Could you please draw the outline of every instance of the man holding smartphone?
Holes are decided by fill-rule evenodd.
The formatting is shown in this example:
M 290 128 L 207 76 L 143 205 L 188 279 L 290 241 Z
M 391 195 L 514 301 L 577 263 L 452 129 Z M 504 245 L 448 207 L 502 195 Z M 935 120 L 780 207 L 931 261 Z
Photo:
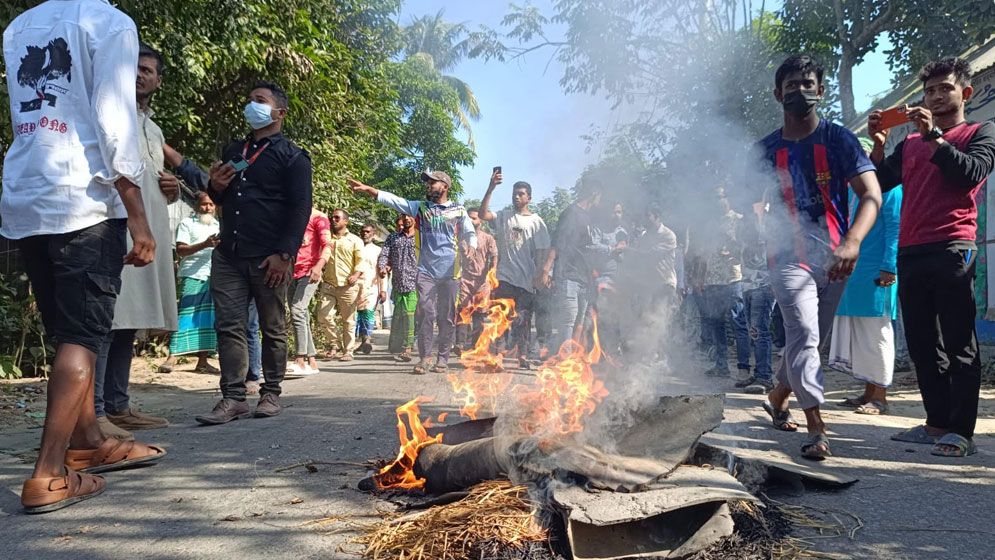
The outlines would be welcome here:
M 933 445 L 932 455 L 964 457 L 977 451 L 973 438 L 977 417 L 981 377 L 980 357 L 975 329 L 976 307 L 974 289 L 976 257 L 977 213 L 976 196 L 995 166 L 995 124 L 967 122 L 964 107 L 973 94 L 970 65 L 964 59 L 950 58 L 926 64 L 920 74 L 924 92 L 924 106 L 908 108 L 907 116 L 917 129 L 898 144 L 890 156 L 885 157 L 884 146 L 888 136 L 887 117 L 879 110 L 870 115 L 867 126 L 875 144 L 870 158 L 876 163 L 882 188 L 891 189 L 902 183 L 903 193 L 898 248 L 898 287 L 909 350 L 915 368 L 926 414 L 926 423 L 891 437 L 897 441 Z
M 207 192 L 222 209 L 222 225 L 220 241 L 212 256 L 211 291 L 214 304 L 220 366 L 222 398 L 210 413 L 195 418 L 201 424 L 223 424 L 239 418 L 276 416 L 281 410 L 279 396 L 287 365 L 286 303 L 289 278 L 312 209 L 312 167 L 309 155 L 284 137 L 280 131 L 288 110 L 288 95 L 276 84 L 261 81 L 250 92 L 244 111 L 246 122 L 252 129 L 251 134 L 228 145 L 222 152 L 223 161 L 212 164 Z M 262 358 L 264 381 L 259 390 L 260 398 L 253 414 L 246 400 L 246 372 L 248 368 L 246 332 L 250 296 L 257 304 L 262 334 Z
M 511 337 L 516 350 L 520 369 L 531 369 L 535 364 L 530 359 L 532 320 L 536 302 L 535 295 L 536 288 L 541 286 L 538 274 L 550 248 L 550 238 L 544 219 L 530 210 L 532 186 L 524 181 L 516 182 L 512 188 L 512 208 L 494 212 L 489 209 L 494 189 L 504 181 L 501 167 L 495 167 L 479 210 L 480 219 L 492 223 L 498 248 L 497 273 L 499 285 L 491 297 L 516 301 L 516 313 L 511 331 Z

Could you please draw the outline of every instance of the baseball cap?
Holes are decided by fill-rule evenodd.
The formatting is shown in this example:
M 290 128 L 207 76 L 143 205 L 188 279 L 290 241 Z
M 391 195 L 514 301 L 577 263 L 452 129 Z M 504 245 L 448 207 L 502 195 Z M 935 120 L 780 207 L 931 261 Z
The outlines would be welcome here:
M 427 171 L 422 173 L 421 178 L 422 181 L 441 181 L 445 183 L 448 187 L 452 188 L 452 180 L 450 176 L 446 173 L 442 171 L 435 171 L 429 172 Z

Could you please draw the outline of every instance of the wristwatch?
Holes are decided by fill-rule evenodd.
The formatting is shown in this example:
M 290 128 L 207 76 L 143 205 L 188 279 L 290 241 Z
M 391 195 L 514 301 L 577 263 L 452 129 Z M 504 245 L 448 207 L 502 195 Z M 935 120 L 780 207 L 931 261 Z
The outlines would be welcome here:
M 937 126 L 933 125 L 935 126 L 927 133 L 922 136 L 924 141 L 930 141 L 938 139 L 943 137 L 943 130 Z
M 283 252 L 285 253 L 280 253 L 280 258 L 285 262 L 289 262 L 291 259 L 291 255 L 287 253 Z

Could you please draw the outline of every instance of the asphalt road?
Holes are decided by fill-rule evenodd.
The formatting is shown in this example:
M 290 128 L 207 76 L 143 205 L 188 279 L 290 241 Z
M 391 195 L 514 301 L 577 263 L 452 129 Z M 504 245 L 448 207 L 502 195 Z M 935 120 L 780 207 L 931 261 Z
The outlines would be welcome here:
M 107 474 L 108 489 L 102 496 L 42 517 L 21 514 L 18 495 L 40 433 L 38 429 L 0 429 L 0 558 L 40 560 L 74 558 L 98 559 L 309 558 L 356 558 L 356 525 L 376 520 L 376 511 L 390 509 L 390 504 L 357 491 L 356 483 L 369 473 L 366 460 L 394 455 L 397 445 L 394 408 L 417 394 L 436 395 L 437 401 L 425 407 L 428 412 L 453 411 L 448 383 L 437 374 L 415 377 L 380 351 L 349 364 L 326 364 L 322 375 L 285 382 L 284 413 L 275 418 L 242 420 L 218 427 L 196 427 L 192 416 L 210 409 L 218 397 L 211 381 L 198 388 L 172 386 L 167 375 L 152 383 L 135 383 L 134 398 L 146 410 L 167 416 L 173 424 L 169 428 L 139 433 L 142 439 L 165 446 L 169 454 L 159 466 Z M 811 540 L 816 548 L 857 558 L 920 559 L 990 559 L 995 535 L 991 512 L 995 497 L 995 421 L 991 415 L 995 394 L 985 392 L 986 416 L 979 429 L 980 454 L 966 460 L 939 459 L 922 448 L 891 442 L 886 437 L 899 428 L 915 425 L 920 410 L 914 388 L 894 400 L 892 415 L 879 418 L 861 417 L 840 409 L 828 409 L 835 456 L 825 466 L 861 480 L 842 492 L 817 489 L 777 494 L 779 500 L 857 515 L 863 524 L 853 540 L 846 536 Z M 729 393 L 723 431 L 777 447 L 795 457 L 802 436 L 774 432 L 759 407 L 760 397 Z M 836 373 L 830 376 L 831 398 L 839 398 L 853 382 Z M 277 471 L 309 460 L 322 462 L 313 473 L 301 467 Z M 686 383 L 689 390 L 700 390 L 709 383 L 703 378 Z

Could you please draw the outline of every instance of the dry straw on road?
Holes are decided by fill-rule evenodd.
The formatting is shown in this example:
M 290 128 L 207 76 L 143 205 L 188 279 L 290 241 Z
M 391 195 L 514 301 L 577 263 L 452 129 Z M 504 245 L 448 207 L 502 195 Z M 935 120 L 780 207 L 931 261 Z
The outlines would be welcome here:
M 364 557 L 373 560 L 467 560 L 480 558 L 481 552 L 488 548 L 524 551 L 546 541 L 547 533 L 537 522 L 525 488 L 502 481 L 492 481 L 473 486 L 466 497 L 456 502 L 405 515 L 392 514 L 379 523 L 369 527 L 366 533 L 357 540 L 366 547 Z

